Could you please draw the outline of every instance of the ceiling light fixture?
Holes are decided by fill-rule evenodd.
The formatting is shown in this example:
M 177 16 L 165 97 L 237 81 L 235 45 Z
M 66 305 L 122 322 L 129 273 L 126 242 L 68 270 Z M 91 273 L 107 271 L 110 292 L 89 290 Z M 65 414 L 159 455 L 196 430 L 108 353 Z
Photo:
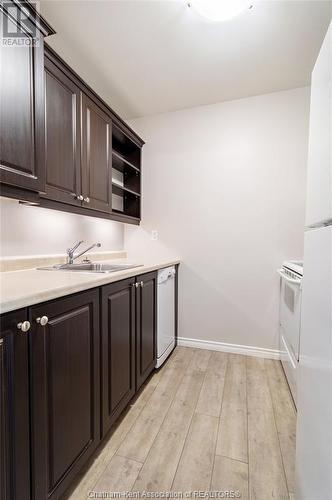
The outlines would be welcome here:
M 252 8 L 254 6 L 250 0 L 191 0 L 188 2 L 188 6 L 193 9 L 196 13 L 210 21 L 219 22 L 225 21 L 235 17 L 243 12 Z

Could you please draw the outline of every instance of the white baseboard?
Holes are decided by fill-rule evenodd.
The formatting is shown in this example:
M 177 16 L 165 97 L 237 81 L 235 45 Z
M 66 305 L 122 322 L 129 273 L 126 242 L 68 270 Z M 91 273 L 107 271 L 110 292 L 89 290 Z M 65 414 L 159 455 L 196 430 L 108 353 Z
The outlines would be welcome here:
M 178 344 L 179 346 L 196 348 L 219 351 L 232 353 L 246 355 L 263 358 L 270 359 L 275 359 L 280 360 L 280 351 L 276 350 L 256 347 L 242 345 L 225 343 L 222 342 L 210 341 L 195 339 L 190 338 L 178 337 Z

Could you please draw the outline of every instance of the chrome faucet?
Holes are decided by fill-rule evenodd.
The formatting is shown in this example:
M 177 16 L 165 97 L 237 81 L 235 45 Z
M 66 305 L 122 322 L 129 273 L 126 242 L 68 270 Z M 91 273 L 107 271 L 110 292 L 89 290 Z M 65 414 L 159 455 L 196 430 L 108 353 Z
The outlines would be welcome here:
M 77 243 L 71 248 L 67 249 L 67 264 L 73 264 L 75 259 L 76 259 L 84 254 L 90 250 L 96 247 L 101 247 L 101 243 L 96 243 L 90 246 L 81 252 L 74 256 L 74 253 L 77 248 L 83 243 L 83 240 Z

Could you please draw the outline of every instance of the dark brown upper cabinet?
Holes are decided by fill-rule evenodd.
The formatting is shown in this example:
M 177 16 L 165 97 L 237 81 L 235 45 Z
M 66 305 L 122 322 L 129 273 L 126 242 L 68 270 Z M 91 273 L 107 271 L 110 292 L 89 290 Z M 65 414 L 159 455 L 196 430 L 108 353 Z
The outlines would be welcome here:
M 153 370 L 156 362 L 156 330 L 157 308 L 157 272 L 144 274 L 136 277 L 137 282 L 136 297 L 136 389 L 138 390 Z
M 46 148 L 45 155 L 46 175 L 45 198 L 65 203 L 81 206 L 81 160 L 80 137 L 80 90 L 66 74 L 48 58 L 46 52 L 45 63 L 45 140 Z
M 43 204 L 52 208 L 74 210 L 79 213 L 110 218 L 127 222 L 138 223 L 140 219 L 141 161 L 141 152 L 142 142 L 131 136 L 130 129 L 125 127 L 103 101 L 94 94 L 91 90 L 50 48 L 46 46 L 45 55 L 46 110 L 46 185 Z
M 91 216 L 101 217 L 135 224 L 139 223 L 141 215 L 141 150 L 144 143 L 109 107 L 50 47 L 45 47 L 46 113 L 46 193 L 42 195 L 42 205 L 50 208 L 71 211 Z
M 43 191 L 45 186 L 44 147 L 44 37 L 54 33 L 52 29 L 34 10 L 28 3 L 14 2 L 2 2 L 0 7 L 1 25 L 3 29 L 3 37 L 0 57 L 1 61 L 0 84 L 0 181 L 5 184 L 34 191 Z
M 46 110 L 46 186 L 44 198 L 64 203 L 107 213 L 111 213 L 111 160 L 112 138 L 112 122 L 110 116 L 93 101 L 87 97 L 70 77 L 66 68 L 58 60 L 56 65 L 46 51 L 45 64 Z
M 105 435 L 120 414 L 127 405 L 135 393 L 135 280 L 132 278 L 101 287 L 101 319 L 102 343 L 101 347 L 102 373 L 102 435 Z
M 44 304 L 36 305 L 30 309 L 31 320 L 30 349 L 31 390 L 32 448 L 32 496 L 33 500 L 59 499 L 100 441 L 100 343 L 99 320 L 99 291 L 95 289 L 80 293 Z
M 0 500 L 18 500 L 29 498 L 30 486 L 30 446 L 29 435 L 30 431 L 29 404 L 29 397 L 28 340 L 29 331 L 25 331 L 26 324 L 22 331 L 22 323 L 27 321 L 27 310 L 23 309 L 1 316 L 0 325 Z
M 82 157 L 82 185 L 83 205 L 88 208 L 104 212 L 111 212 L 112 206 L 112 121 L 109 115 L 91 99 L 84 94 L 82 94 Z
M 44 38 L 54 32 L 43 19 L 36 14 L 31 4 L 17 0 L 9 0 L 0 5 L 1 22 L 7 32 L 17 31 L 21 41 L 20 46 L 1 44 L 0 109 L 0 185 L 2 195 L 36 203 L 49 208 L 136 224 L 140 223 L 141 213 L 141 151 L 144 141 L 48 46 L 44 46 Z M 35 15 L 27 22 L 24 16 L 12 16 L 7 7 L 8 3 L 19 12 L 23 9 Z M 36 36 L 39 43 L 33 43 Z

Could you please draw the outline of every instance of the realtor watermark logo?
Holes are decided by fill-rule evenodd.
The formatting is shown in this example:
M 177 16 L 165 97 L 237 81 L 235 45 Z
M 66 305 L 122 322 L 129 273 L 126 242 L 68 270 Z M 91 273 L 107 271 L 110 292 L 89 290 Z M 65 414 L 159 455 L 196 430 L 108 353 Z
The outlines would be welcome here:
M 2 13 L 0 17 L 1 27 L 1 45 L 8 47 L 34 47 L 39 45 L 40 39 L 39 33 L 36 27 L 39 8 L 39 2 L 21 2 L 18 4 L 4 0 L 0 2 Z

